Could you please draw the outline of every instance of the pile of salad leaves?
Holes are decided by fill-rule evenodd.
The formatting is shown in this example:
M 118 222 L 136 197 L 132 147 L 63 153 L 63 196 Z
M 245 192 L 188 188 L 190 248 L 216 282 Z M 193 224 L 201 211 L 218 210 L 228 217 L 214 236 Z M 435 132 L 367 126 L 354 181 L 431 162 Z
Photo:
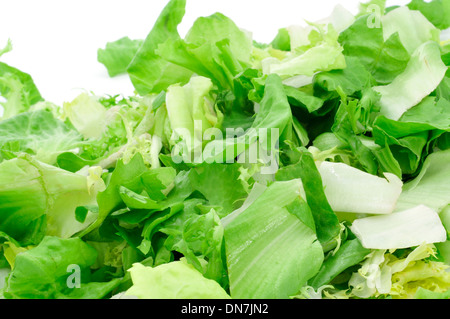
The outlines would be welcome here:
M 338 5 L 328 19 L 282 28 L 271 43 L 259 43 L 222 13 L 198 18 L 183 39 L 176 30 L 185 13 L 185 0 L 169 0 L 146 39 L 121 38 L 98 50 L 98 59 L 112 76 L 127 73 L 135 89 L 135 96 L 99 96 L 85 91 L 72 101 L 59 106 L 43 98 L 30 75 L 0 61 L 0 102 L 3 109 L 0 118 L 0 294 L 2 298 L 172 298 L 363 299 L 450 298 L 450 273 L 450 2 L 445 0 L 412 0 L 408 5 L 389 7 L 381 0 L 362 3 L 356 16 Z M 245 160 L 255 147 L 265 146 L 254 162 Z M 276 143 L 269 142 L 263 132 L 279 132 Z M 198 139 L 211 130 L 220 133 L 213 138 Z M 10 41 L 0 55 L 12 50 Z M 203 155 L 192 160 L 193 149 Z

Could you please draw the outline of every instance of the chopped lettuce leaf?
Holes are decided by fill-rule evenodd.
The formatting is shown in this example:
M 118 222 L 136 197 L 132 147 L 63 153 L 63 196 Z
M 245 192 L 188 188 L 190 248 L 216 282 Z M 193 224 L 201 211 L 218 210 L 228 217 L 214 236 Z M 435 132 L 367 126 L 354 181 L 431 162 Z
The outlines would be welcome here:
M 265 58 L 262 62 L 262 66 L 264 74 L 277 74 L 284 79 L 300 75 L 305 76 L 311 76 L 320 71 L 327 71 L 335 69 L 342 69 L 346 67 L 345 59 L 342 53 L 343 49 L 338 42 L 338 33 L 330 23 L 327 27 L 317 24 L 308 36 L 315 40 L 305 43 L 301 42 L 301 45 L 292 47 L 292 39 L 291 42 L 291 53 L 281 60 L 274 57 Z M 291 34 L 291 39 L 294 38 Z
M 34 155 L 37 160 L 49 164 L 55 164 L 58 156 L 64 152 L 69 152 L 78 153 L 83 143 L 80 133 L 53 116 L 51 112 L 44 110 L 30 112 L 25 112 L 0 122 L 0 160 L 13 158 L 23 153 L 28 153 Z
M 439 35 L 440 31 L 430 22 L 427 19 L 420 11 L 412 10 L 405 6 L 402 6 L 391 11 L 382 17 L 383 33 L 385 40 L 393 34 L 397 33 L 402 43 L 409 53 L 411 54 L 423 44 L 429 41 L 434 41 L 439 42 Z
M 241 29 L 233 20 L 219 12 L 195 19 L 183 38 L 178 31 L 186 11 L 186 0 L 169 0 L 148 34 L 142 41 L 125 36 L 98 49 L 97 59 L 111 76 L 128 75 L 135 90 L 134 95 L 97 96 L 86 92 L 59 106 L 42 98 L 30 75 L 0 62 L 0 298 L 5 299 L 159 299 L 439 299 L 447 298 L 450 285 L 450 186 L 450 85 L 449 2 L 445 0 L 412 0 L 408 5 L 388 6 L 385 0 L 361 2 L 355 14 L 338 4 L 328 18 L 281 27 L 271 43 L 255 42 L 251 32 Z M 11 40 L 0 52 L 0 56 L 11 51 Z
M 45 235 L 57 236 L 63 238 L 68 238 L 84 229 L 92 222 L 95 216 L 91 214 L 82 222 L 77 221 L 75 213 L 76 208 L 80 206 L 87 206 L 95 204 L 97 192 L 102 189 L 102 183 L 94 185 L 88 182 L 87 176 L 69 172 L 37 161 L 27 156 L 4 161 L 0 165 L 0 212 L 1 224 L 0 229 L 22 243 L 27 244 L 37 243 Z
M 89 267 L 95 263 L 97 255 L 97 251 L 79 238 L 62 239 L 55 237 L 47 236 L 37 246 L 17 255 L 14 267 L 7 278 L 3 293 L 6 298 L 13 299 L 95 299 L 102 298 L 109 294 L 120 282 L 119 278 L 106 282 L 99 282 L 89 281 L 91 275 Z
M 429 289 L 435 293 L 442 293 L 447 291 L 449 286 L 450 273 L 445 270 L 449 268 L 442 263 L 430 260 L 428 260 L 435 252 L 435 248 L 431 245 L 427 245 L 423 244 L 406 253 L 406 257 L 397 257 L 394 251 L 387 252 L 386 250 L 373 250 L 366 258 L 357 272 L 353 273 L 349 281 L 352 294 L 359 298 L 378 297 L 388 295 L 395 299 L 409 299 L 414 298 L 415 293 L 420 292 L 419 287 L 426 286 L 422 288 Z
M 6 119 L 18 114 L 28 111 L 31 106 L 43 100 L 43 99 L 31 76 L 30 75 L 4 63 L 0 62 L 0 97 L 3 97 L 7 101 L 0 102 L 0 106 L 3 107 L 2 112 L 0 112 L 0 120 Z
M 374 87 L 373 89 L 381 94 L 381 99 L 379 103 L 382 114 L 391 119 L 398 120 L 407 110 L 416 105 L 435 90 L 444 77 L 447 68 L 442 61 L 438 44 L 434 42 L 429 41 L 420 45 L 412 54 L 411 58 L 404 71 L 400 74 L 388 85 Z
M 390 83 L 405 69 L 410 57 L 410 55 L 402 43 L 397 33 L 394 33 L 385 39 L 383 32 L 383 26 L 377 27 L 371 27 L 369 20 L 373 15 L 362 15 L 348 28 L 340 34 L 339 41 L 343 47 L 346 57 L 356 57 L 359 62 L 371 73 L 375 80 L 381 83 Z M 342 89 L 347 89 L 344 85 Z
M 288 206 L 301 204 L 296 200 L 300 193 L 300 182 L 296 180 L 277 182 L 268 187 L 258 198 L 225 226 L 225 242 L 231 294 L 231 298 L 286 298 L 298 292 L 308 279 L 317 273 L 323 260 L 323 252 L 314 231 L 289 210 Z
M 184 15 L 186 2 L 185 0 L 170 0 L 159 16 L 153 27 L 142 44 L 137 51 L 127 69 L 130 79 L 135 87 L 137 92 L 142 95 L 150 93 L 158 93 L 162 90 L 164 90 L 170 85 L 176 83 L 184 83 L 188 81 L 192 74 L 192 72 L 184 68 L 169 62 L 156 53 L 158 46 L 168 39 L 180 39 L 177 28 Z
M 367 217 L 354 220 L 351 227 L 352 232 L 358 237 L 365 248 L 376 249 L 393 249 L 408 248 L 419 245 L 423 243 L 429 244 L 441 242 L 445 242 L 447 238 L 447 234 L 436 211 L 423 205 L 420 205 L 409 209 L 391 214 Z
M 63 109 L 65 117 L 69 119 L 71 124 L 86 138 L 100 138 L 106 128 L 106 109 L 95 97 L 91 96 L 86 93 L 82 93 L 71 102 L 64 103 Z
M 418 10 L 437 28 L 444 30 L 450 28 L 450 5 L 448 1 L 442 0 L 433 0 L 429 1 L 419 0 L 413 0 L 407 4 L 408 8 L 412 10 Z
M 113 42 L 107 42 L 105 49 L 99 49 L 97 53 L 97 58 L 99 62 L 103 64 L 106 68 L 109 76 L 113 77 L 120 74 L 126 73 L 129 65 L 133 59 L 137 51 L 142 44 L 143 40 L 132 40 L 128 37 L 123 37 Z
M 450 155 L 450 151 L 437 152 L 429 155 L 425 161 L 421 170 L 418 176 L 404 184 L 404 187 L 397 204 L 396 211 L 408 209 L 420 205 L 424 205 L 438 212 L 445 208 L 450 202 L 449 192 L 447 191 L 448 183 L 446 182 L 450 167 L 449 164 L 448 159 Z
M 146 267 L 138 263 L 133 265 L 130 271 L 133 282 L 133 286 L 126 291 L 125 296 L 134 296 L 140 299 L 229 299 L 229 296 L 218 283 L 213 280 L 206 278 L 191 265 L 182 260 L 172 262 L 154 267 Z
M 334 163 L 323 161 L 318 167 L 323 183 L 325 193 L 330 204 L 333 210 L 339 212 L 347 212 L 365 214 L 388 214 L 394 211 L 398 199 L 402 191 L 402 181 L 395 175 L 388 173 L 384 173 L 384 178 L 372 175 L 362 171 L 343 163 Z

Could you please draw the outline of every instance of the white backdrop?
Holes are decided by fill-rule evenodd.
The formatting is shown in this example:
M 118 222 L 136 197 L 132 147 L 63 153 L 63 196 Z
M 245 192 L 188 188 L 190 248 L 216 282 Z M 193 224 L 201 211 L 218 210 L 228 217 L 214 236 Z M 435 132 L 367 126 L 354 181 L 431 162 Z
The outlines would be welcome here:
M 1 57 L 1 61 L 9 64 L 31 75 L 44 98 L 58 104 L 71 100 L 82 90 L 88 90 L 100 95 L 107 94 L 132 94 L 133 90 L 131 83 L 126 75 L 113 78 L 109 78 L 103 65 L 97 62 L 97 49 L 105 46 L 106 42 L 116 40 L 124 36 L 128 36 L 133 39 L 143 39 L 151 29 L 155 20 L 167 2 L 166 0 L 8 0 L 0 0 L 0 49 L 6 44 L 8 37 L 13 41 L 13 51 Z M 220 12 L 231 18 L 238 26 L 252 32 L 254 39 L 260 42 L 270 42 L 276 34 L 278 29 L 294 24 L 304 24 L 304 19 L 315 21 L 327 17 L 332 11 L 335 5 L 340 4 L 352 12 L 356 12 L 360 1 L 349 0 L 187 0 L 186 14 L 179 28 L 180 35 L 184 35 L 197 17 L 210 15 L 215 12 Z M 388 5 L 405 4 L 410 1 L 388 1 Z

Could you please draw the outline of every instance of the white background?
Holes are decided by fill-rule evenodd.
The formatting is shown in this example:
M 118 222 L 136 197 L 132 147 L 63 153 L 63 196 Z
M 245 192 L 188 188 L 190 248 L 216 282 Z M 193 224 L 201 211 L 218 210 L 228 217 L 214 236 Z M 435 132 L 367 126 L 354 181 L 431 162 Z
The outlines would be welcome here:
M 0 48 L 4 48 L 9 37 L 13 43 L 13 51 L 2 56 L 0 60 L 30 74 L 45 99 L 60 105 L 65 101 L 70 101 L 84 89 L 99 95 L 110 94 L 133 95 L 133 88 L 126 74 L 110 79 L 103 65 L 97 61 L 97 50 L 104 47 L 108 41 L 114 41 L 124 36 L 128 36 L 132 39 L 144 39 L 152 27 L 159 14 L 168 1 L 165 0 L 0 0 Z M 220 12 L 232 19 L 239 27 L 252 32 L 255 40 L 261 42 L 270 42 L 280 28 L 296 24 L 304 24 L 304 20 L 315 21 L 328 17 L 336 4 L 340 4 L 353 13 L 358 12 L 359 1 L 352 0 L 213 0 L 187 0 L 186 13 L 178 31 L 182 37 L 198 17 Z M 410 1 L 388 1 L 388 5 L 405 4 Z

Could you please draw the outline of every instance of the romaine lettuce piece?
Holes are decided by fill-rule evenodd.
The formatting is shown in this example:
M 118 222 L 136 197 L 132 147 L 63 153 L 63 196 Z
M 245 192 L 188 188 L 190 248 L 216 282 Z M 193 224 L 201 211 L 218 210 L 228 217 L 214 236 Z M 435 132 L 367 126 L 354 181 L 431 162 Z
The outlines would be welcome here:
M 83 220 L 78 220 L 75 211 L 77 207 L 95 205 L 97 192 L 103 189 L 103 182 L 91 184 L 87 176 L 73 173 L 36 161 L 29 156 L 25 156 L 2 162 L 0 166 L 0 230 L 14 238 L 22 244 L 37 244 L 46 234 L 63 238 L 68 238 L 84 229 L 92 222 L 95 216 L 91 214 L 86 215 Z
M 297 163 L 280 168 L 275 175 L 276 181 L 300 180 L 301 189 L 301 193 L 305 198 L 311 210 L 312 216 L 314 220 L 314 228 L 317 234 L 318 239 L 322 245 L 325 251 L 335 247 L 339 239 L 341 229 L 338 218 L 332 208 L 325 194 L 323 182 L 322 178 L 314 160 L 313 155 L 308 151 L 304 149 L 298 149 L 299 158 Z
M 105 66 L 110 77 L 113 77 L 120 74 L 126 73 L 129 65 L 133 59 L 137 51 L 143 43 L 143 40 L 132 40 L 128 37 L 123 37 L 113 42 L 107 42 L 105 49 L 98 49 L 97 54 L 97 60 Z
M 413 299 L 416 292 L 420 292 L 420 287 L 427 289 L 435 293 L 443 293 L 448 291 L 450 280 L 450 274 L 446 265 L 441 262 L 433 260 L 436 251 L 433 245 L 422 244 L 409 251 L 383 250 L 373 250 L 362 263 L 359 269 L 353 273 L 348 283 L 350 288 L 351 294 L 359 298 L 370 298 L 389 297 L 395 299 Z
M 89 268 L 96 262 L 97 251 L 79 238 L 62 239 L 57 237 L 47 236 L 37 246 L 17 255 L 15 261 L 14 267 L 6 279 L 3 295 L 8 299 L 100 299 L 108 295 L 120 282 L 120 278 L 105 282 L 99 282 L 91 281 L 91 272 Z
M 338 249 L 338 250 L 326 258 L 320 270 L 308 283 L 312 287 L 315 289 L 319 289 L 320 287 L 324 287 L 345 270 L 362 262 L 371 251 L 371 250 L 363 247 L 358 238 L 354 238 L 345 241 Z
M 171 63 L 156 53 L 159 45 L 163 43 L 168 39 L 180 39 L 177 28 L 184 16 L 186 0 L 170 0 L 160 14 L 152 29 L 138 50 L 127 69 L 131 81 L 138 93 L 143 96 L 149 93 L 159 93 L 170 85 L 177 83 L 186 83 L 193 73 L 187 69 Z
M 404 70 L 410 58 L 410 55 L 400 40 L 398 33 L 394 33 L 385 39 L 383 35 L 383 26 L 374 27 L 369 23 L 373 14 L 365 14 L 357 19 L 353 24 L 339 35 L 339 42 L 344 48 L 343 54 L 347 57 L 355 57 L 372 75 L 374 79 L 380 83 L 389 83 Z M 346 90 L 345 85 L 342 89 Z
M 188 163 L 196 162 L 203 148 L 204 133 L 209 129 L 214 128 L 221 129 L 221 119 L 222 115 L 215 105 L 215 97 L 213 93 L 213 82 L 208 78 L 200 76 L 193 76 L 185 86 L 172 85 L 168 88 L 166 96 L 166 104 L 167 112 L 173 134 L 171 142 L 180 148 L 179 154 L 176 154 L 178 149 L 172 150 L 174 154 L 182 156 L 183 160 Z
M 402 193 L 400 196 L 395 210 L 400 211 L 412 208 L 419 205 L 424 205 L 438 212 L 445 208 L 450 202 L 448 177 L 450 173 L 450 150 L 433 152 L 426 159 L 419 174 L 413 179 L 405 183 L 403 189 Z
M 335 163 L 324 161 L 319 164 L 318 167 L 322 180 L 325 194 L 333 210 L 337 212 L 347 212 L 365 214 L 388 214 L 393 212 L 396 206 L 399 197 L 402 191 L 402 182 L 400 178 L 390 173 L 384 173 L 384 178 L 373 175 L 343 163 Z
M 38 160 L 51 165 L 55 164 L 58 156 L 64 152 L 69 152 L 78 153 L 83 144 L 82 137 L 79 132 L 70 127 L 65 123 L 57 118 L 55 118 L 51 112 L 44 110 L 27 112 L 16 115 L 0 122 L 0 162 L 2 158 L 10 159 L 24 153 L 28 153 L 32 155 Z
M 443 0 L 433 0 L 429 1 L 419 0 L 413 0 L 407 4 L 408 8 L 412 10 L 417 10 L 421 12 L 433 25 L 442 30 L 448 29 L 450 26 L 450 2 Z
M 287 298 L 297 293 L 308 280 L 318 272 L 323 260 L 323 251 L 314 231 L 314 227 L 310 222 L 304 223 L 303 221 L 312 221 L 311 213 L 307 207 L 305 200 L 300 198 L 301 184 L 299 180 L 290 180 L 292 181 L 275 182 L 265 189 L 263 193 L 244 210 L 234 216 L 225 226 L 225 242 L 231 298 L 266 298 L 270 299 Z
M 93 96 L 89 95 L 86 93 L 82 93 L 76 97 L 73 101 L 64 103 L 63 107 L 64 113 L 64 117 L 68 119 L 73 126 L 86 138 L 91 138 L 96 139 L 100 138 L 106 129 L 107 121 L 106 115 L 107 109 Z
M 424 243 L 429 244 L 445 242 L 447 238 L 447 233 L 437 212 L 423 204 L 406 210 L 385 215 L 367 217 L 354 220 L 350 228 L 360 241 L 365 248 L 374 249 L 395 249 L 408 248 L 420 245 Z
M 0 97 L 3 97 L 6 101 L 0 103 L 0 106 L 4 108 L 0 114 L 0 119 L 6 119 L 18 114 L 28 111 L 31 106 L 43 100 L 43 99 L 31 76 L 30 75 L 4 63 L 0 62 Z
M 232 20 L 220 13 L 215 13 L 207 17 L 201 17 L 197 19 L 187 33 L 184 40 L 174 38 L 170 38 L 166 41 L 158 46 L 157 53 L 164 59 L 187 69 L 198 75 L 210 78 L 218 87 L 226 89 L 233 89 L 234 85 L 233 81 L 235 76 L 246 69 L 250 64 L 250 59 L 252 51 L 252 39 L 250 34 L 240 29 Z
M 381 113 L 390 119 L 397 120 L 409 109 L 416 105 L 436 89 L 444 77 L 447 69 L 441 58 L 440 47 L 436 42 L 429 41 L 420 45 L 412 54 L 411 58 L 404 71 L 400 74 L 388 85 L 372 87 L 373 89 L 381 94 L 381 99 L 379 103 Z
M 419 11 L 411 10 L 406 6 L 401 6 L 389 12 L 382 17 L 383 33 L 385 39 L 387 39 L 393 34 L 398 33 L 400 40 L 409 53 L 411 54 L 424 43 L 431 41 L 439 42 L 439 37 L 440 31 Z
M 230 297 L 222 287 L 214 280 L 205 278 L 196 268 L 184 260 L 176 261 L 154 267 L 146 267 L 139 263 L 134 264 L 130 271 L 133 282 L 133 286 L 125 292 L 124 296 L 133 296 L 142 299 L 230 299 Z
M 343 48 L 338 42 L 338 33 L 331 24 L 326 25 L 314 24 L 314 29 L 309 33 L 307 41 L 301 41 L 301 45 L 299 44 L 293 48 L 292 43 L 294 37 L 291 34 L 291 51 L 281 60 L 275 57 L 265 58 L 262 62 L 263 74 L 278 74 L 284 80 L 297 76 L 306 76 L 311 77 L 316 73 L 320 71 L 327 71 L 335 69 L 342 69 L 346 67 L 345 59 L 342 52 Z

